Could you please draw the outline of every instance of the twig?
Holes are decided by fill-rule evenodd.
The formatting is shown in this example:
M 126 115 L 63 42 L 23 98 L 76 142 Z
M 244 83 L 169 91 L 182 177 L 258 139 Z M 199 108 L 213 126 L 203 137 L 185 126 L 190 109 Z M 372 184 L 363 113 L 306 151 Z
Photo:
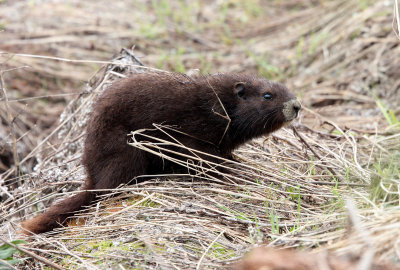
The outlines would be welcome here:
M 124 48 L 120 51 L 123 51 L 133 58 L 139 65 L 144 67 L 144 65 L 135 55 L 132 51 L 134 49 L 130 50 L 126 48 Z
M 6 260 L 0 259 L 0 269 L 4 269 L 2 266 L 3 265 L 7 266 L 8 267 L 10 268 L 8 269 L 13 269 L 17 270 L 17 268 L 16 268 L 12 265 L 7 262 Z M 6 269 L 8 268 L 4 268 Z
M 14 102 L 18 102 L 31 100 L 38 99 L 46 98 L 61 97 L 75 95 L 79 95 L 83 93 L 81 92 L 74 92 L 72 93 L 56 94 L 50 95 L 46 95 L 30 97 L 17 99 L 9 99 L 8 101 L 9 103 Z M 4 101 L 6 99 L 4 98 L 2 99 L 0 99 L 0 101 Z
M 16 249 L 39 261 L 43 263 L 48 266 L 58 270 L 63 270 L 66 268 L 64 268 L 53 262 L 52 262 L 45 258 L 27 250 L 24 248 L 18 246 L 0 237 L 0 240 Z
M 0 86 L 2 90 L 4 97 L 7 114 L 9 125 L 10 125 L 13 142 L 13 154 L 15 170 L 15 176 L 18 177 L 19 175 L 19 169 L 18 171 L 19 166 L 19 162 L 17 148 L 17 142 L 14 125 L 14 121 L 9 104 L 8 99 L 7 93 L 3 76 L 4 71 L 0 71 Z M 21 184 L 19 180 L 15 182 L 20 186 Z
M 220 145 L 226 134 L 231 123 L 231 119 L 228 114 L 226 110 L 224 105 L 223 104 L 214 88 L 210 83 L 208 79 L 206 77 L 207 82 L 209 86 L 213 91 L 217 98 L 225 114 L 226 115 L 221 115 L 220 113 L 212 111 L 216 114 L 227 120 L 228 122 L 223 134 L 221 137 L 220 141 L 219 141 L 218 145 Z
M 116 63 L 114 60 L 114 62 L 110 61 L 90 60 L 81 60 L 71 59 L 59 57 L 45 56 L 41 55 L 23 54 L 14 54 L 6 52 L 0 52 L 0 56 L 2 54 L 10 54 L 14 56 L 26 57 L 31 58 L 37 58 L 51 60 L 66 62 L 73 63 L 85 63 L 106 64 L 104 65 L 110 64 L 124 66 L 131 66 L 155 71 L 164 73 L 168 73 L 168 71 L 163 70 L 155 68 L 144 66 L 132 64 L 129 64 L 121 62 Z
M 400 39 L 400 20 L 399 7 L 398 0 L 395 0 L 394 3 L 394 11 L 393 25 L 394 23 L 396 20 L 397 22 L 397 33 L 395 28 L 394 30 L 394 24 L 393 26 L 393 29 L 398 39 Z
M 224 232 L 225 234 L 225 230 L 221 231 L 219 235 L 214 239 L 206 249 L 198 262 L 196 269 L 197 270 L 199 270 L 202 262 L 205 256 L 208 252 L 210 249 L 214 244 L 220 237 Z
M 351 183 L 337 183 L 333 182 L 317 181 L 313 181 L 309 182 L 312 184 L 323 185 L 327 185 L 334 186 L 338 185 L 339 186 L 347 186 L 362 187 L 366 187 L 370 186 L 367 184 Z
M 363 254 L 361 257 L 357 267 L 358 270 L 368 270 L 372 267 L 373 260 L 375 253 L 375 249 L 370 234 L 367 230 L 363 229 L 361 225 L 361 221 L 357 212 L 357 209 L 353 201 L 350 198 L 346 200 L 346 206 L 348 213 L 349 218 L 352 224 L 356 231 L 358 231 L 360 237 L 365 241 L 367 248 L 367 249 Z
M 90 270 L 92 270 L 99 269 L 99 268 L 95 266 L 90 263 L 84 261 L 78 256 L 70 252 L 67 247 L 59 242 L 58 243 L 66 253 L 70 256 L 75 258 L 79 261 L 84 265 L 85 265 L 85 269 Z
M 156 193 L 153 193 L 145 197 L 141 200 L 127 207 L 126 207 L 119 211 L 113 213 L 109 215 L 97 220 L 96 222 L 100 222 L 115 216 L 118 215 L 119 215 L 131 209 L 137 207 L 135 206 L 139 205 L 147 200 L 151 199 L 155 194 Z
M 320 156 L 306 141 L 303 137 L 296 129 L 293 125 L 292 128 L 292 129 L 294 133 L 308 149 L 325 165 L 326 165 L 326 168 L 331 172 L 333 176 L 339 176 L 335 171 L 326 164 Z

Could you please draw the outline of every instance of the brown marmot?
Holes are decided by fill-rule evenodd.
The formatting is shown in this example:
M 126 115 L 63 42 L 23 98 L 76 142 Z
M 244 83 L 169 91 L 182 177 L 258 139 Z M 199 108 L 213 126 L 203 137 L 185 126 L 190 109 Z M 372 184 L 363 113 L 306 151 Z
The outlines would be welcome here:
M 216 156 L 212 157 L 205 155 L 200 157 L 216 163 L 221 162 L 217 157 L 229 158 L 233 150 L 250 139 L 273 132 L 297 117 L 301 105 L 284 85 L 255 76 L 240 74 L 218 74 L 191 78 L 185 75 L 169 73 L 142 73 L 113 83 L 97 100 L 88 124 L 82 163 L 86 169 L 87 177 L 82 192 L 54 204 L 44 213 L 22 223 L 25 233 L 43 233 L 61 225 L 66 218 L 90 203 L 99 192 L 89 191 L 99 189 L 114 189 L 122 183 L 144 181 L 138 176 L 156 174 L 176 169 L 177 165 L 164 160 L 158 156 L 128 145 L 128 132 L 147 128 L 146 134 L 171 141 L 170 136 L 159 130 L 155 129 L 154 124 L 167 125 L 176 131 L 168 130 L 173 137 L 185 146 Z M 187 155 L 186 148 L 166 147 Z M 135 140 L 150 140 L 140 135 Z M 176 155 L 181 161 L 189 158 Z

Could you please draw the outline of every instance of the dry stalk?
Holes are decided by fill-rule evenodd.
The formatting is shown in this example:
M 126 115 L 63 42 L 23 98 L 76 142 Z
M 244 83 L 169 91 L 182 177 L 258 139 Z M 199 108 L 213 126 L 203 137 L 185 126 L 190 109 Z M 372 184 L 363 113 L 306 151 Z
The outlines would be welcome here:
M 32 258 L 41 262 L 48 266 L 58 270 L 63 270 L 66 269 L 53 262 L 45 258 L 27 250 L 26 249 L 16 245 L 2 238 L 0 238 L 0 240 L 14 248 L 27 255 Z

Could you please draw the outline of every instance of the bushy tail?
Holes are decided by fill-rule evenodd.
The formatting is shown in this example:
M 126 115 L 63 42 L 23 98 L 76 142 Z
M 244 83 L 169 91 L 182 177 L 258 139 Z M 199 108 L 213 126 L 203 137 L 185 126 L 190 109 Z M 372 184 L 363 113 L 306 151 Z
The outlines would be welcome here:
M 53 229 L 61 226 L 65 221 L 67 217 L 72 216 L 75 212 L 83 209 L 83 207 L 89 205 L 94 198 L 95 197 L 95 193 L 88 191 L 82 191 L 82 192 L 73 196 L 60 201 L 53 205 L 45 212 L 29 220 L 24 221 L 21 225 L 24 229 L 21 232 L 27 235 L 42 233 L 53 230 Z M 88 184 L 85 188 L 85 190 L 89 189 Z

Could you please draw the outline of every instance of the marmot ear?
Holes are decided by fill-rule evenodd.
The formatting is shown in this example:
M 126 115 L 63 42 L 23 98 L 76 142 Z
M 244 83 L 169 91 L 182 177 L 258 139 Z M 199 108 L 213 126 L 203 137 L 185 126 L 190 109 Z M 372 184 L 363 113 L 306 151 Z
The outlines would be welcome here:
M 236 95 L 241 98 L 245 99 L 245 91 L 246 93 L 245 87 L 245 83 L 241 82 L 237 82 L 234 86 L 234 90 Z

